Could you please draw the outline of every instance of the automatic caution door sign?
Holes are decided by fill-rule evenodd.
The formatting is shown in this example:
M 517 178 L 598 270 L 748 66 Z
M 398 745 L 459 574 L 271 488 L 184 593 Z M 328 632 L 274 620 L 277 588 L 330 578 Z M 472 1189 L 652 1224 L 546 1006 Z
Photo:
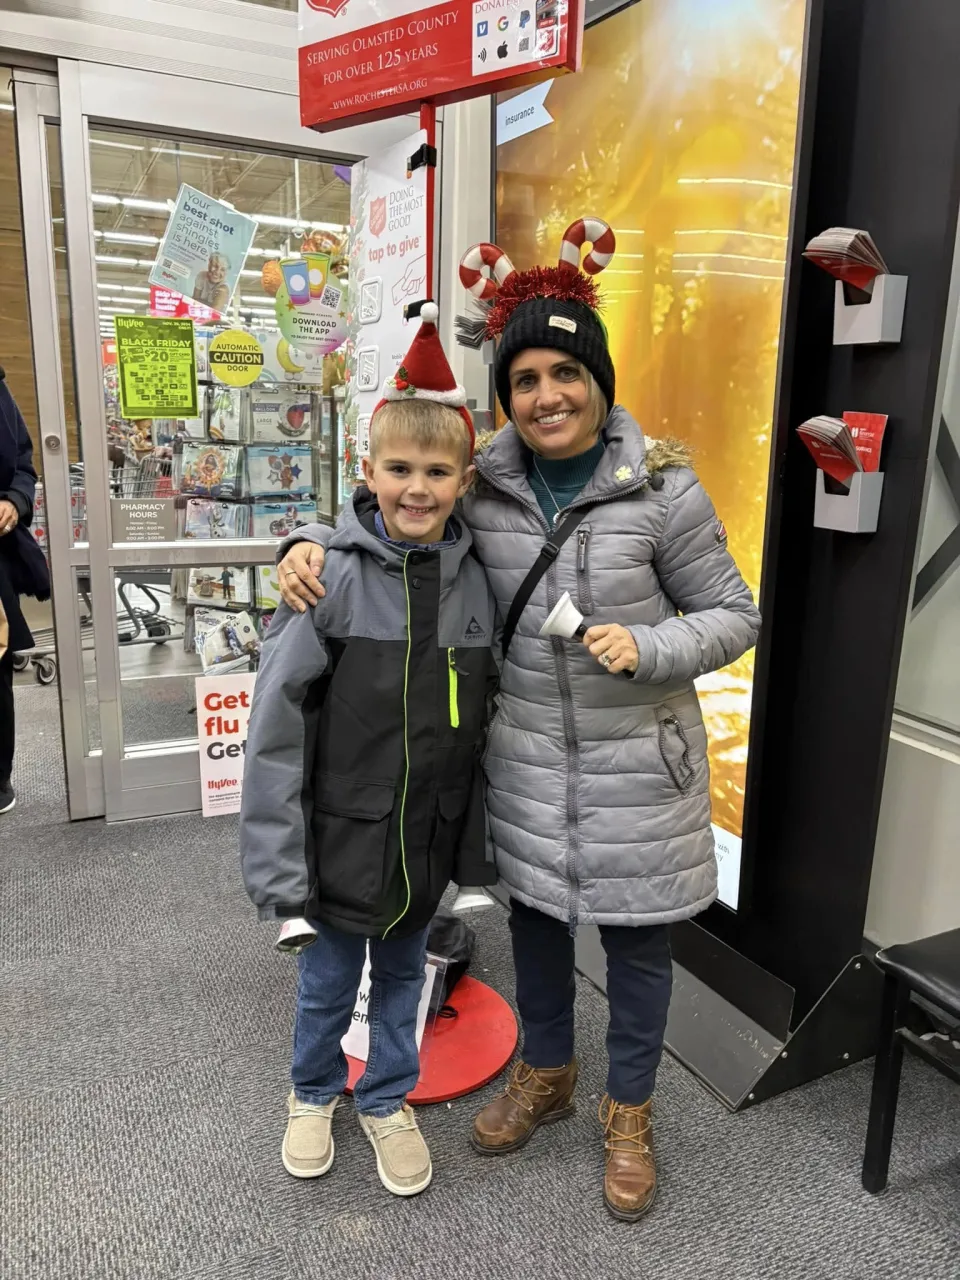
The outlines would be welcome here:
M 253 334 L 243 330 L 232 329 L 222 332 L 209 345 L 209 363 L 211 372 L 216 379 L 229 386 L 238 388 L 250 385 L 260 377 L 264 364 L 264 354 L 261 345 Z

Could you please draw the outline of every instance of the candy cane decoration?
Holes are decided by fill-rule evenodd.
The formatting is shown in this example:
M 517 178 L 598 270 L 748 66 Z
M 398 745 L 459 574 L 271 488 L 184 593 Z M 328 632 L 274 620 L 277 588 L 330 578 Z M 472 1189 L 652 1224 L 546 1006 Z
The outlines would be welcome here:
M 607 223 L 599 219 L 590 217 L 580 219 L 572 224 L 563 235 L 560 252 L 559 265 L 576 270 L 580 268 L 581 251 L 585 243 L 591 243 L 591 249 L 583 262 L 583 270 L 590 275 L 595 275 L 603 271 L 613 258 L 616 248 L 616 239 L 613 231 Z
M 487 243 L 473 245 L 462 257 L 459 270 L 460 280 L 466 290 L 480 301 L 487 301 L 493 298 L 502 284 L 513 274 L 515 269 L 506 254 L 498 246 Z M 491 275 L 488 279 L 482 271 L 485 266 L 490 270 Z

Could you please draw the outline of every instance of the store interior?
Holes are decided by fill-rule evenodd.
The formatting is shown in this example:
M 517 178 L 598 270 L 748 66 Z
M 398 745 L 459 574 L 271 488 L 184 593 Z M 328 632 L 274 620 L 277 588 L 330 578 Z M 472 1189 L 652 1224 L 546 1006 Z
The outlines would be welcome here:
M 596 1113 L 604 1090 L 605 960 L 594 929 L 578 938 L 577 1040 L 582 1076 L 576 1116 L 504 1161 L 475 1158 L 466 1142 L 472 1117 L 503 1084 L 423 1110 L 438 1176 L 428 1195 L 399 1203 L 370 1178 L 369 1151 L 353 1117 L 337 1117 L 338 1168 L 322 1189 L 287 1178 L 278 1158 L 292 1017 L 293 963 L 273 952 L 274 926 L 258 924 L 237 873 L 237 818 L 201 818 L 197 764 L 197 677 L 251 670 L 277 604 L 275 541 L 300 522 L 334 521 L 357 476 L 343 413 L 344 353 L 309 361 L 281 346 L 272 263 L 311 247 L 330 256 L 330 274 L 349 289 L 352 167 L 366 155 L 356 128 L 342 154 L 334 136 L 247 141 L 222 124 L 213 72 L 153 67 L 154 44 L 131 66 L 177 100 L 168 111 L 78 112 L 75 84 L 120 73 L 67 51 L 60 65 L 6 52 L 0 83 L 0 307 L 5 375 L 30 430 L 42 482 L 54 422 L 37 370 L 56 368 L 69 475 L 57 490 L 62 531 L 54 605 L 23 601 L 38 647 L 17 660 L 17 809 L 0 819 L 0 984 L 13 1035 L 0 1070 L 0 1274 L 13 1280 L 270 1280 L 279 1276 L 418 1277 L 611 1274 L 657 1280 L 759 1280 L 775 1271 L 796 1280 L 954 1280 L 960 1255 L 960 1113 L 955 1085 L 916 1057 L 905 1063 L 888 1193 L 873 1198 L 860 1186 L 880 992 L 858 969 L 879 948 L 959 927 L 960 695 L 954 659 L 960 614 L 960 261 L 955 173 L 960 147 L 960 90 L 946 73 L 960 41 L 932 0 L 894 0 L 871 25 L 865 1 L 642 0 L 598 9 L 585 34 L 585 69 L 549 87 L 549 128 L 503 141 L 492 103 L 476 154 L 441 149 L 438 277 L 450 313 L 465 214 L 490 187 L 483 231 L 522 268 L 551 257 L 567 223 L 591 211 L 610 218 L 620 239 L 605 314 L 625 402 L 653 436 L 687 440 L 765 618 L 760 646 L 699 688 L 709 735 L 721 900 L 674 942 L 675 998 L 656 1100 L 660 1203 L 639 1230 L 605 1217 L 598 1192 L 604 1157 Z M 178 313 L 148 279 L 183 183 L 256 218 L 258 230 L 227 309 L 195 308 L 197 416 L 125 419 L 118 403 L 115 318 Z M 794 431 L 806 415 L 854 408 L 891 413 L 885 503 L 878 536 L 853 540 L 812 526 L 813 472 Z M 801 258 L 804 237 L 842 222 L 868 226 L 912 283 L 902 346 L 850 354 L 832 346 L 832 293 Z M 223 84 L 242 94 L 259 33 L 277 10 L 276 46 L 291 40 L 297 0 L 207 0 L 197 22 L 223 22 Z M 506 914 L 496 904 L 470 918 L 478 936 L 471 972 L 511 1001 L 515 984 Z M 270 358 L 254 384 L 231 390 L 209 373 L 209 342 L 228 326 L 258 334 Z M 42 294 L 21 205 L 43 185 L 58 350 L 36 350 Z M 169 502 L 174 520 L 151 540 L 126 541 L 119 501 Z M 17 103 L 33 103 L 42 136 L 28 166 Z M 210 108 L 185 127 L 182 86 L 200 84 Z M 285 89 L 255 90 L 264 110 L 282 98 L 296 121 L 295 74 Z M 457 106 L 441 115 L 443 135 L 468 136 Z M 485 390 L 489 372 L 474 352 L 464 382 Z M 918 1021 L 918 1032 L 952 1043 L 958 1028 Z M 56 85 L 62 119 L 36 107 Z M 103 501 L 89 520 L 87 475 Z

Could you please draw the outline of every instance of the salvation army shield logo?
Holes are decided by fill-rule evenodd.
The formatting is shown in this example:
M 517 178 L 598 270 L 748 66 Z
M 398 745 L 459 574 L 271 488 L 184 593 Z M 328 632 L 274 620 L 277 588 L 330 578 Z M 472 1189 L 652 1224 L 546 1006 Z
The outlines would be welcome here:
M 350 0 L 307 0 L 308 7 L 314 10 L 328 15 L 332 17 L 338 17 L 346 8 Z
M 379 237 L 386 228 L 387 216 L 387 204 L 386 197 L 379 197 L 371 201 L 369 220 L 371 236 Z

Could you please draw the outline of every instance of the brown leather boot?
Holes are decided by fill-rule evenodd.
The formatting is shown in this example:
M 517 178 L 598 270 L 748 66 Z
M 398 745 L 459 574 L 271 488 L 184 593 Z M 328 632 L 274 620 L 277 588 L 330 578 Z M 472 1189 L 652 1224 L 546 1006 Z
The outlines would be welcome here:
M 488 1155 L 504 1154 L 519 1149 L 531 1138 L 538 1127 L 570 1116 L 574 1111 L 573 1096 L 578 1074 L 576 1058 L 561 1068 L 546 1069 L 534 1068 L 520 1061 L 515 1065 L 510 1081 L 504 1093 L 486 1106 L 476 1117 L 471 1142 L 476 1151 Z
M 603 1193 L 605 1206 L 616 1219 L 632 1222 L 637 1221 L 651 1209 L 655 1200 L 657 1184 L 653 1144 L 652 1117 L 652 1100 L 640 1106 L 630 1106 L 617 1103 L 605 1094 L 600 1104 L 599 1115 L 604 1128 L 606 1159 Z

